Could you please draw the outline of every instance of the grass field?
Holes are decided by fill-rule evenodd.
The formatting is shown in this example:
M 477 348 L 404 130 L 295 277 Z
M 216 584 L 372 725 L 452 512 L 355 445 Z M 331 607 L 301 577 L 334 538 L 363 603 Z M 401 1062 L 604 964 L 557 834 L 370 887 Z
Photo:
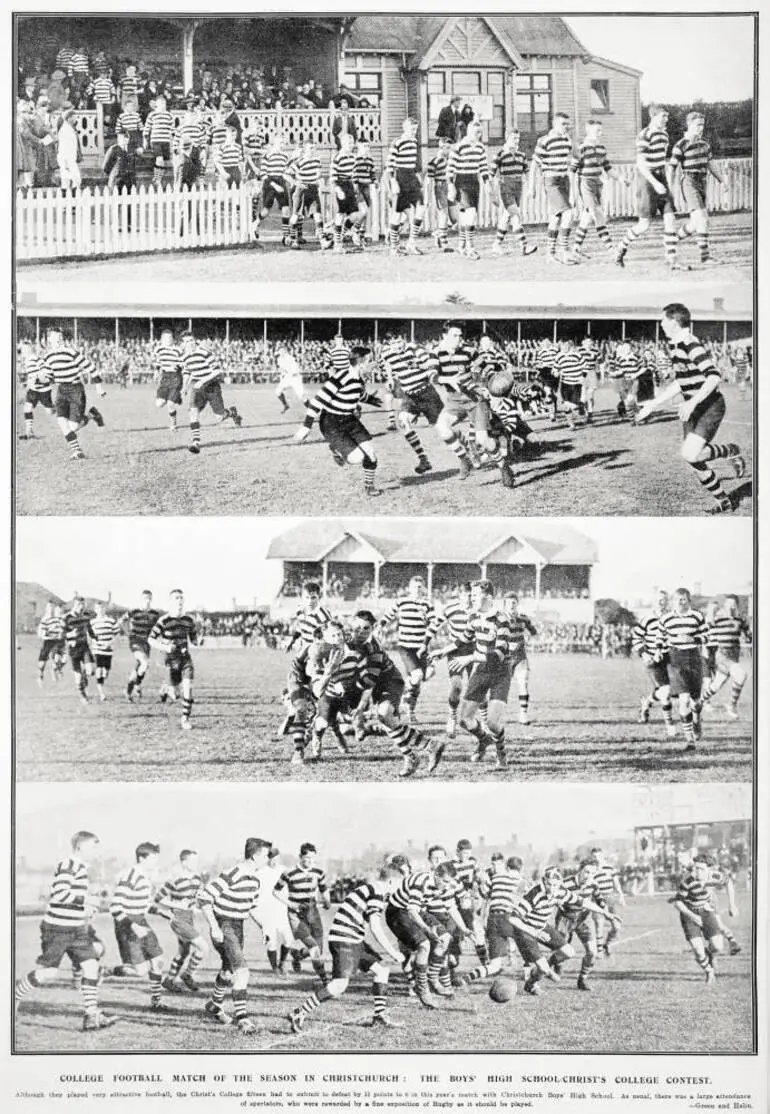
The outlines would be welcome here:
M 350 757 L 341 756 L 329 745 L 321 762 L 300 767 L 290 766 L 291 740 L 277 737 L 284 710 L 280 700 L 286 668 L 286 656 L 279 651 L 199 649 L 196 654 L 194 731 L 181 733 L 178 707 L 158 704 L 156 697 L 162 674 L 154 659 L 142 704 L 128 704 L 121 693 L 132 662 L 121 639 L 108 689 L 109 701 L 81 706 L 69 673 L 56 686 L 48 676 L 43 690 L 36 685 L 36 644 L 31 637 L 22 639 L 17 661 L 17 778 L 22 781 L 253 781 L 395 781 L 400 763 L 395 749 L 386 737 L 370 736 L 364 745 L 353 743 Z M 704 716 L 703 739 L 696 753 L 684 754 L 682 737 L 667 740 L 659 712 L 653 712 L 648 726 L 636 723 L 640 696 L 647 691 L 647 678 L 641 662 L 583 655 L 539 655 L 532 657 L 532 725 L 519 727 L 513 703 L 508 733 L 509 769 L 505 774 L 469 763 L 470 741 L 462 732 L 448 746 L 436 780 L 570 780 L 630 782 L 745 781 L 751 778 L 751 681 L 743 692 L 740 722 L 729 722 L 718 704 Z M 443 667 L 425 686 L 418 709 L 418 722 L 431 737 L 443 733 L 446 717 L 446 674 Z
M 123 391 L 113 386 L 101 407 L 107 424 L 102 430 L 90 424 L 80 437 L 87 459 L 73 462 L 56 424 L 38 410 L 36 440 L 17 444 L 17 509 L 19 514 L 130 515 L 304 515 L 347 514 L 450 515 L 696 515 L 706 513 L 714 501 L 703 493 L 691 469 L 680 458 L 681 427 L 674 412 L 655 414 L 646 426 L 634 427 L 615 418 L 616 395 L 611 387 L 598 391 L 594 424 L 570 431 L 562 418 L 552 427 L 545 418 L 534 420 L 536 436 L 544 443 L 541 455 L 515 465 L 516 487 L 505 490 L 494 467 L 483 468 L 460 482 L 456 458 L 433 429 L 420 425 L 419 433 L 434 465 L 431 474 L 414 475 L 415 457 L 401 433 L 387 433 L 383 411 L 365 410 L 364 421 L 373 434 L 379 459 L 377 482 L 384 494 L 375 500 L 364 496 L 361 468 L 338 468 L 317 430 L 302 446 L 291 442 L 305 412 L 294 402 L 291 414 L 282 416 L 272 386 L 226 387 L 225 403 L 237 405 L 244 417 L 242 429 L 214 424 L 209 411 L 203 415 L 201 455 L 188 453 L 189 431 L 183 421 L 176 433 L 169 432 L 165 415 L 155 409 L 153 387 L 139 386 Z M 751 514 L 752 401 L 739 399 L 736 388 L 725 386 L 729 409 L 718 439 L 739 442 L 746 452 L 748 470 L 746 479 L 737 482 L 728 463 L 716 463 L 741 514 Z
M 314 242 L 298 253 L 280 246 L 277 228 L 269 229 L 261 243 L 234 248 L 179 251 L 76 261 L 57 260 L 19 265 L 18 278 L 28 289 L 36 283 L 83 282 L 130 283 L 260 282 L 268 286 L 273 283 L 330 282 L 370 283 L 486 281 L 497 284 L 511 281 L 580 283 L 603 280 L 622 285 L 650 279 L 674 286 L 683 282 L 682 272 L 671 274 L 663 258 L 661 223 L 631 248 L 625 268 L 617 267 L 607 253 L 601 251 L 594 231 L 585 244 L 590 258 L 576 267 L 556 265 L 548 259 L 545 226 L 527 229 L 529 240 L 539 247 L 535 254 L 524 259 L 508 245 L 508 257 L 492 257 L 493 231 L 479 233 L 477 247 L 483 259 L 476 261 L 437 252 L 431 236 L 421 238 L 424 257 L 391 257 L 385 244 L 376 244 L 363 253 L 346 253 L 343 257 L 319 250 Z M 704 283 L 718 286 L 752 282 L 752 213 L 716 214 L 711 217 L 711 246 L 715 262 L 702 266 L 693 239 L 679 248 L 679 261 L 692 267 Z M 614 244 L 618 244 L 632 221 L 611 221 L 610 229 Z M 590 293 L 583 288 L 578 299 L 590 302 Z
M 269 972 L 259 929 L 247 925 L 246 952 L 252 972 L 249 1006 L 259 1032 L 251 1037 L 210 1024 L 201 1013 L 205 995 L 168 995 L 169 1013 L 159 1016 L 150 1014 L 146 981 L 109 979 L 102 985 L 101 1006 L 121 1019 L 119 1024 L 104 1032 L 84 1034 L 80 1029 L 80 1003 L 65 960 L 58 981 L 31 996 L 18 1008 L 14 1046 L 19 1052 L 270 1051 L 290 1052 L 347 1051 L 361 1052 L 451 1050 L 501 1051 L 749 1053 L 752 1046 L 749 898 L 738 895 L 745 916 L 732 927 L 744 950 L 740 955 L 719 960 L 717 981 L 708 988 L 682 936 L 678 918 L 663 896 L 630 898 L 621 913 L 625 922 L 612 957 L 598 961 L 590 995 L 576 990 L 577 959 L 567 963 L 561 984 L 548 984 L 539 999 L 520 993 L 507 1005 L 497 1005 L 488 998 L 488 984 L 477 984 L 430 1012 L 405 995 L 402 977 L 394 974 L 389 995 L 389 1016 L 401 1027 L 383 1031 L 363 1027 L 358 1023 L 371 1012 L 370 982 L 355 978 L 347 995 L 316 1013 L 299 1036 L 291 1035 L 285 1015 L 318 985 L 312 973 L 278 979 Z M 16 974 L 30 970 L 38 950 L 38 918 L 24 917 L 16 920 Z M 94 925 L 107 946 L 106 967 L 118 963 L 110 916 L 99 915 Z M 169 957 L 176 948 L 166 922 L 155 917 L 160 940 Z M 214 970 L 209 959 L 199 973 L 204 989 L 212 985 Z M 463 955 L 461 970 L 475 965 L 475 956 Z M 514 971 L 521 989 L 521 967 Z

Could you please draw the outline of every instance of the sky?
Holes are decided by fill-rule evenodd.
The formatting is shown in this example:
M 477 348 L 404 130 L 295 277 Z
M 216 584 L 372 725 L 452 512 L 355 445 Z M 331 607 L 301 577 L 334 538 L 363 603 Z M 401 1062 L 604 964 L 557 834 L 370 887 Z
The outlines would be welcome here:
M 207 784 L 131 785 L 21 783 L 17 787 L 17 855 L 32 864 L 46 864 L 67 851 L 70 834 L 81 828 L 98 833 L 104 858 L 121 856 L 143 839 L 158 842 L 169 862 L 183 845 L 199 850 L 203 864 L 221 855 L 237 859 L 246 836 L 268 837 L 283 850 L 295 852 L 299 841 L 310 839 L 318 845 L 321 858 L 348 856 L 372 844 L 394 850 L 404 847 L 408 837 L 419 847 L 426 841 L 453 844 L 460 838 L 504 843 L 515 832 L 519 842 L 548 854 L 558 847 L 572 848 L 583 842 L 629 835 L 636 824 L 738 820 L 751 816 L 751 787 L 747 784 L 679 784 L 648 786 L 627 784 L 427 785 L 270 785 Z
M 753 57 L 753 19 L 747 16 L 696 17 L 652 16 L 568 16 L 567 22 L 586 49 L 592 53 L 642 71 L 641 92 L 643 104 L 657 99 L 673 103 L 690 103 L 696 99 L 733 101 L 752 98 L 753 94 L 754 62 Z
M 131 606 L 145 587 L 154 591 L 156 604 L 164 606 L 171 588 L 183 587 L 189 608 L 228 609 L 234 598 L 241 607 L 273 600 L 281 583 L 280 562 L 265 558 L 271 538 L 295 525 L 297 520 L 282 518 L 41 518 L 20 518 L 17 523 L 17 580 L 37 582 L 66 600 L 74 593 L 113 599 L 118 605 Z M 644 598 L 659 586 L 673 588 L 681 584 L 708 594 L 746 589 L 752 574 L 752 526 L 750 518 L 717 519 L 565 518 L 560 521 L 596 541 L 599 557 L 593 580 L 595 598 L 609 597 L 624 600 Z

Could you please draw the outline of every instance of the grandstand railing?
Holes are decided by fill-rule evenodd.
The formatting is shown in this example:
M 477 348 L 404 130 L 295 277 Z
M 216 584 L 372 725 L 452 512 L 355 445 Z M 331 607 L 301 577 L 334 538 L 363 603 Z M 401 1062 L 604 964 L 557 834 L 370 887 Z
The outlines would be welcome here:
M 228 187 L 217 182 L 199 184 L 191 190 L 142 186 L 129 192 L 87 188 L 67 195 L 55 188 L 16 193 L 16 251 L 18 260 L 105 255 L 207 247 L 224 247 L 250 243 L 251 235 L 251 205 L 256 189 L 254 181 Z M 723 160 L 718 166 L 724 178 L 724 187 L 710 177 L 707 198 L 710 212 L 736 212 L 753 208 L 752 160 Z M 611 218 L 628 218 L 636 216 L 636 185 L 611 179 L 605 189 L 606 210 Z M 372 187 L 372 205 L 366 220 L 366 233 L 374 242 L 386 236 L 388 225 L 388 194 L 382 184 Z M 533 196 L 523 198 L 522 210 L 525 225 L 548 222 L 547 196 L 541 183 Z M 494 185 L 485 184 L 481 191 L 478 225 L 482 230 L 496 226 L 497 199 Z M 424 229 L 428 234 L 436 228 L 436 210 L 429 184 Z M 325 223 L 330 223 L 333 216 L 333 199 L 326 183 L 321 189 Z M 269 243 L 270 234 L 262 232 L 262 240 Z

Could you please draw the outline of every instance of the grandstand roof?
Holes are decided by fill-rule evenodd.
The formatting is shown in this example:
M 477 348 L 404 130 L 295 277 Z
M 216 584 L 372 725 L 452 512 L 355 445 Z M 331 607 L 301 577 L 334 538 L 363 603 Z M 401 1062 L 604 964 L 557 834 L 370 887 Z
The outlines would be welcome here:
M 462 521 L 442 520 L 322 519 L 311 519 L 275 537 L 268 548 L 268 558 L 290 561 L 322 562 L 347 538 L 358 539 L 376 551 L 384 562 L 468 563 L 475 564 L 493 560 L 496 550 L 513 541 L 523 546 L 520 563 L 569 564 L 594 564 L 598 561 L 597 547 L 591 539 L 563 525 L 523 519 Z
M 362 51 L 412 54 L 411 64 L 417 66 L 439 36 L 449 19 L 457 19 L 459 16 L 362 16 L 355 19 L 346 48 L 349 52 Z M 495 14 L 492 18 L 494 29 L 508 49 L 523 55 L 584 57 L 590 55 L 561 17 L 548 15 L 522 16 L 508 16 Z

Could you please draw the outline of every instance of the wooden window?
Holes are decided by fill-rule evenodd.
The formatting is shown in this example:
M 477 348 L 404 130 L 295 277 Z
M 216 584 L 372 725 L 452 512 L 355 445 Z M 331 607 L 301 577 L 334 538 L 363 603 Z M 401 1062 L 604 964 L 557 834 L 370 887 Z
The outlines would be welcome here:
M 382 75 L 378 72 L 364 72 L 354 71 L 344 75 L 341 80 L 343 84 L 347 85 L 353 94 L 367 101 L 372 108 L 379 108 L 382 100 Z
M 515 78 L 515 105 L 516 125 L 522 134 L 522 146 L 531 153 L 538 137 L 549 130 L 552 119 L 552 95 L 550 74 L 517 74 Z
M 606 79 L 592 79 L 590 83 L 590 110 L 592 114 L 595 113 L 610 112 L 610 96 L 609 81 Z

